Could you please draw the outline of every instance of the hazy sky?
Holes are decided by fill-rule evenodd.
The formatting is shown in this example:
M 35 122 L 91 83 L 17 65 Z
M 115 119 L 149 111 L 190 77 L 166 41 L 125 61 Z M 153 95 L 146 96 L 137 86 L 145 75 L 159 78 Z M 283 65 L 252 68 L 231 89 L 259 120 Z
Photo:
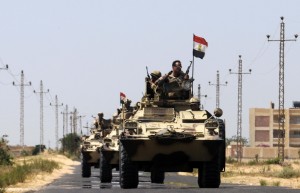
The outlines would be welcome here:
M 84 125 L 93 121 L 91 116 L 103 111 L 106 118 L 110 118 L 119 106 L 119 92 L 124 92 L 134 103 L 139 101 L 144 91 L 145 66 L 150 70 L 160 70 L 163 74 L 169 72 L 173 60 L 178 59 L 182 61 L 184 71 L 192 59 L 193 33 L 207 39 L 208 45 L 204 59 L 195 59 L 194 90 L 197 91 L 197 85 L 201 83 L 201 94 L 208 94 L 207 98 L 201 98 L 205 109 L 213 111 L 216 105 L 216 86 L 208 86 L 208 82 L 216 83 L 216 71 L 220 70 L 220 84 L 228 82 L 228 86 L 221 86 L 220 105 L 224 112 L 223 118 L 227 121 L 227 137 L 237 134 L 237 104 L 238 76 L 229 74 L 229 68 L 234 72 L 238 71 L 238 56 L 242 55 L 244 73 L 251 67 L 252 75 L 243 75 L 243 137 L 249 137 L 249 108 L 269 108 L 271 100 L 275 103 L 275 108 L 278 108 L 278 92 L 279 42 L 267 42 L 266 34 L 270 34 L 272 39 L 279 39 L 281 16 L 285 17 L 285 38 L 293 38 L 296 33 L 300 34 L 300 0 L 229 0 L 225 1 L 177 0 L 61 0 L 0 0 L 0 65 L 2 69 L 7 63 L 10 70 L 0 70 L 0 135 L 7 134 L 10 144 L 20 144 L 20 87 L 13 86 L 12 82 L 20 83 L 20 70 L 24 70 L 25 82 L 32 81 L 32 87 L 25 86 L 25 136 L 24 141 L 26 145 L 37 145 L 40 140 L 40 106 L 39 95 L 33 93 L 33 90 L 39 91 L 40 81 L 43 80 L 44 90 L 50 89 L 50 93 L 44 96 L 44 140 L 46 144 L 55 147 L 55 109 L 50 105 L 57 94 L 59 102 L 69 106 L 69 110 L 78 109 L 80 115 L 86 115 L 82 121 Z M 300 42 L 286 42 L 285 51 L 285 107 L 292 107 L 292 101 L 300 101 L 299 78 Z M 59 114 L 59 136 L 62 137 L 62 115 Z M 60 106 L 59 113 L 64 110 Z

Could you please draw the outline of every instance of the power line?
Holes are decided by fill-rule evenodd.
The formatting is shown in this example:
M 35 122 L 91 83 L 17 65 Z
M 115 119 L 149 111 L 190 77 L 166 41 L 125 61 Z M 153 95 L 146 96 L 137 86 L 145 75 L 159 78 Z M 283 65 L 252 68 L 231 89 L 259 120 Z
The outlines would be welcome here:
M 278 120 L 278 127 L 279 125 L 278 132 L 278 157 L 282 163 L 283 161 L 284 163 L 284 148 L 285 144 L 284 140 L 285 136 L 285 122 L 284 101 L 284 94 L 285 96 L 284 89 L 284 53 L 285 55 L 284 49 L 285 41 L 296 41 L 296 40 L 298 36 L 297 34 L 294 35 L 295 39 L 285 39 L 285 23 L 283 22 L 284 18 L 285 17 L 281 17 L 280 32 L 280 39 L 278 40 L 270 40 L 270 35 L 267 35 L 268 42 L 269 41 L 278 41 L 280 42 L 279 61 L 279 105 L 278 113 L 279 111 Z
M 13 85 L 16 86 L 20 86 L 20 144 L 24 150 L 24 86 L 31 86 L 31 82 L 30 82 L 27 84 L 24 83 L 24 74 L 22 69 L 21 74 L 21 80 L 19 85 L 15 84 L 15 82 L 13 82 Z
M 250 68 L 248 73 L 242 72 L 242 62 L 241 55 L 239 55 L 239 68 L 238 72 L 232 72 L 230 68 L 229 70 L 230 74 L 237 74 L 238 76 L 238 109 L 237 132 L 237 145 L 236 149 L 237 155 L 237 159 L 240 163 L 241 162 L 242 154 L 242 75 L 245 74 L 251 74 L 251 70 Z

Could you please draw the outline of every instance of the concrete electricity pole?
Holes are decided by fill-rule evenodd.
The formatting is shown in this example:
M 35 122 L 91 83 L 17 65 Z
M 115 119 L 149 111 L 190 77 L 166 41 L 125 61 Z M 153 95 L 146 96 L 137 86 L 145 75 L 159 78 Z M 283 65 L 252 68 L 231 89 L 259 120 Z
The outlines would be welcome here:
M 55 133 L 56 147 L 56 151 L 58 151 L 58 142 L 59 144 L 58 135 L 58 108 L 59 106 L 63 106 L 63 103 L 59 104 L 58 103 L 58 99 L 56 94 L 55 99 L 55 104 L 51 104 L 50 102 L 50 106 L 55 106 L 56 123 L 55 126 L 56 124 L 55 129 Z
M 64 137 L 66 133 L 67 134 L 69 133 L 68 130 L 68 120 L 69 114 L 71 114 L 74 112 L 68 112 L 68 106 L 67 104 L 63 112 L 60 113 L 63 115 L 63 135 Z
M 234 73 L 233 71 L 232 73 L 230 68 L 229 70 L 230 74 L 237 74 L 238 76 L 238 113 L 237 130 L 237 145 L 236 149 L 237 155 L 237 159 L 240 163 L 241 162 L 242 154 L 242 75 L 245 74 L 251 74 L 251 70 L 250 68 L 248 73 L 246 73 L 242 72 L 242 62 L 241 55 L 239 55 L 239 68 L 238 72 Z
M 16 86 L 20 86 L 20 144 L 24 150 L 24 86 L 31 86 L 31 82 L 30 82 L 27 84 L 24 83 L 24 74 L 22 69 L 21 74 L 21 80 L 19 85 L 15 84 L 15 82 L 13 82 L 13 85 Z
M 199 83 L 198 85 L 198 93 L 199 107 L 201 111 L 203 109 L 203 105 L 201 103 L 201 97 L 205 97 L 206 99 L 207 95 L 201 95 L 201 88 Z
M 46 92 L 43 91 L 43 83 L 41 79 L 40 84 L 40 90 L 41 91 L 37 92 L 34 90 L 33 92 L 37 94 L 38 92 L 40 95 L 40 145 L 39 150 L 41 154 L 42 148 L 41 146 L 44 144 L 44 136 L 43 121 L 43 95 L 47 93 L 49 93 L 49 89 L 48 88 Z
M 83 134 L 82 129 L 82 118 L 86 117 L 84 116 L 86 115 L 80 115 L 76 117 L 79 118 L 79 125 L 81 133 L 81 136 Z
M 283 22 L 284 18 L 285 17 L 281 17 L 281 22 L 280 39 L 278 40 L 270 40 L 270 35 L 267 35 L 268 42 L 269 41 L 278 41 L 280 42 L 279 61 L 279 106 L 278 113 L 279 111 L 278 120 L 279 127 L 278 130 L 278 157 L 282 163 L 283 161 L 284 163 L 284 148 L 285 144 L 284 140 L 285 136 L 285 121 L 284 102 L 284 45 L 285 41 L 296 41 L 296 40 L 298 36 L 297 34 L 294 35 L 295 39 L 285 39 L 285 23 Z
M 220 86 L 227 86 L 228 82 L 226 80 L 225 84 L 220 84 L 219 71 L 217 71 L 217 73 L 216 84 L 211 84 L 213 83 L 209 82 L 209 85 L 214 86 L 216 86 L 216 108 L 219 108 L 220 104 Z

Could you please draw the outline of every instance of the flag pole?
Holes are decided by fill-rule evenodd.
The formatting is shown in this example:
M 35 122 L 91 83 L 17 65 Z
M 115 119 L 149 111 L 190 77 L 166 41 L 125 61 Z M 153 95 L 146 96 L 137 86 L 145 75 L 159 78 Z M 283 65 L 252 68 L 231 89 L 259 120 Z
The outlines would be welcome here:
M 194 80 L 194 77 L 193 79 L 194 75 L 194 57 L 193 55 L 192 68 L 192 80 Z M 193 82 L 195 81 L 192 81 L 192 97 L 193 95 Z
M 122 128 L 124 132 L 125 124 L 125 115 L 124 112 L 125 114 L 124 110 L 125 112 L 124 103 L 122 103 Z
M 192 80 L 193 80 L 194 74 L 194 51 L 193 51 L 193 55 L 192 68 Z M 194 50 L 194 36 L 195 36 L 193 33 L 193 48 Z M 192 82 L 192 97 L 193 95 L 193 81 Z

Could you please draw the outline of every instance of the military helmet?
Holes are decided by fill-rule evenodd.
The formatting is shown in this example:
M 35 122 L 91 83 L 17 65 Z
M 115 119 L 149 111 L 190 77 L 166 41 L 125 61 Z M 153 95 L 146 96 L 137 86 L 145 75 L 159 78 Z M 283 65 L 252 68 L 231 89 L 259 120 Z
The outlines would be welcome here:
M 161 77 L 161 72 L 157 70 L 154 70 L 150 75 L 157 78 Z
M 190 100 L 191 103 L 199 103 L 200 102 L 198 98 L 194 97 L 193 96 Z

